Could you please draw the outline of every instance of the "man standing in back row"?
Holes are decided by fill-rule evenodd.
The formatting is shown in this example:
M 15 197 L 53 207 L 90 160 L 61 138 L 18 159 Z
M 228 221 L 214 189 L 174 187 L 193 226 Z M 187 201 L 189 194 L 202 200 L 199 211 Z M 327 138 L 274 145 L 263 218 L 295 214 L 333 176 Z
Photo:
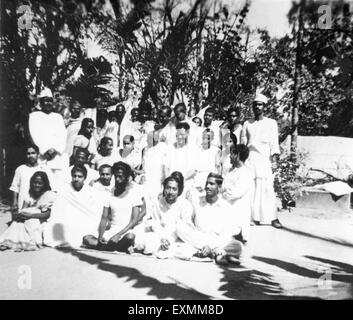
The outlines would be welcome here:
M 267 224 L 271 223 L 274 228 L 281 228 L 282 226 L 277 217 L 277 213 L 275 193 L 273 187 L 273 176 L 272 169 L 276 164 L 280 153 L 278 137 L 278 126 L 276 121 L 264 116 L 264 109 L 268 99 L 263 94 L 257 94 L 254 100 L 252 108 L 253 108 L 254 118 L 247 121 L 244 124 L 241 136 L 241 143 L 247 145 L 249 149 L 249 165 L 253 168 L 255 176 L 255 188 L 252 212 L 252 219 L 256 225 L 262 223 Z

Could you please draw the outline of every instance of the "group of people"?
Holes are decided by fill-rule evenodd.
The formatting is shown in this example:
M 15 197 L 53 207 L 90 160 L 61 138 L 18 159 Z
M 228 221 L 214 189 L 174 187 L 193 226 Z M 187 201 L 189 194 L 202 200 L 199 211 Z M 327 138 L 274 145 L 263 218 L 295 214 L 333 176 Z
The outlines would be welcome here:
M 177 257 L 185 259 L 210 257 L 220 264 L 238 263 L 244 244 L 250 239 L 250 225 L 269 224 L 277 228 L 283 227 L 277 218 L 276 200 L 273 185 L 273 169 L 279 156 L 278 129 L 276 121 L 263 115 L 267 99 L 262 93 L 255 96 L 252 108 L 255 117 L 240 124 L 238 108 L 230 108 L 224 121 L 215 119 L 216 111 L 211 107 L 204 108 L 193 118 L 187 117 L 187 108 L 184 103 L 178 103 L 173 109 L 167 105 L 153 111 L 145 106 L 137 108 L 130 104 L 119 104 L 113 108 L 96 110 L 96 115 L 89 109 L 85 109 L 76 101 L 71 104 L 69 117 L 65 121 L 62 115 L 53 111 L 53 97 L 50 89 L 44 89 L 40 96 L 40 111 L 33 111 L 29 117 L 29 131 L 32 143 L 26 148 L 27 162 L 16 169 L 15 175 L 10 189 L 13 193 L 12 208 L 12 220 L 8 228 L 0 237 L 0 250 L 34 250 L 44 245 L 54 247 L 58 246 L 85 247 L 98 250 L 128 252 L 137 252 L 154 255 L 160 258 Z

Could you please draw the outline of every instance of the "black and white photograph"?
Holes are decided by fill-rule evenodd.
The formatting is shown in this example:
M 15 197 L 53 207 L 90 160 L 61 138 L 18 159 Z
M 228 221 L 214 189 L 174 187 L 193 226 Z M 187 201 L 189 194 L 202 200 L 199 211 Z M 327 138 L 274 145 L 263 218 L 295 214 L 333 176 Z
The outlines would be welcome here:
M 130 305 L 120 308 L 121 314 L 130 317 L 145 315 L 155 316 L 200 315 L 222 316 L 229 300 L 353 300 L 353 0 L 0 0 L 0 300 L 128 300 Z M 175 303 L 166 307 L 153 305 L 162 300 L 171 300 Z

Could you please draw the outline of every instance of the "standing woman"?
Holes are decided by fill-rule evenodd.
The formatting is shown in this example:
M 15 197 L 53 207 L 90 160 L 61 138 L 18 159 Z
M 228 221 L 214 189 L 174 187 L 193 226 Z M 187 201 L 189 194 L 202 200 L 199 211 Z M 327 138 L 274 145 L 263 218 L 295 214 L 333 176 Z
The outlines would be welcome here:
M 93 136 L 94 126 L 94 122 L 92 119 L 88 118 L 84 118 L 82 121 L 80 130 L 79 130 L 78 134 L 74 140 L 73 147 L 73 151 L 71 155 L 71 156 L 75 154 L 77 148 L 81 147 L 86 149 L 90 152 L 91 156 L 97 152 L 97 146 L 95 140 Z
M 12 222 L 8 228 L 0 237 L 0 250 L 13 249 L 17 251 L 30 251 L 38 249 L 42 246 L 42 223 L 46 221 L 50 216 L 51 208 L 55 198 L 55 194 L 51 190 L 47 174 L 42 171 L 36 171 L 30 179 L 30 186 L 28 194 L 24 201 L 22 208 L 12 212 Z

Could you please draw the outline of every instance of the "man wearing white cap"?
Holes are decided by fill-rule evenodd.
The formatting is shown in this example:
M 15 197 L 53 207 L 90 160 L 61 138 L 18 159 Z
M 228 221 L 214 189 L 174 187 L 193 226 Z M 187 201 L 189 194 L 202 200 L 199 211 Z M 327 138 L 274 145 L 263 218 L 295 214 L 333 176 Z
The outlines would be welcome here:
M 55 177 L 57 172 L 63 170 L 66 164 L 68 165 L 67 161 L 61 156 L 65 150 L 67 134 L 63 118 L 59 113 L 53 112 L 53 96 L 51 90 L 45 87 L 41 92 L 39 98 L 41 109 L 41 111 L 34 111 L 29 116 L 29 132 L 34 144 L 38 146 L 42 158 L 47 161 L 47 165 L 52 171 Z
M 249 165 L 253 168 L 255 176 L 255 187 L 252 212 L 252 219 L 256 225 L 262 223 L 267 224 L 271 223 L 276 228 L 281 228 L 282 226 L 277 217 L 276 199 L 273 187 L 273 183 L 272 166 L 276 163 L 279 153 L 280 155 L 278 136 L 278 126 L 275 120 L 268 118 L 263 115 L 264 108 L 268 101 L 267 97 L 261 94 L 257 94 L 254 100 L 252 108 L 255 118 L 245 121 L 241 135 L 241 143 L 247 145 L 250 151 L 248 161 Z

